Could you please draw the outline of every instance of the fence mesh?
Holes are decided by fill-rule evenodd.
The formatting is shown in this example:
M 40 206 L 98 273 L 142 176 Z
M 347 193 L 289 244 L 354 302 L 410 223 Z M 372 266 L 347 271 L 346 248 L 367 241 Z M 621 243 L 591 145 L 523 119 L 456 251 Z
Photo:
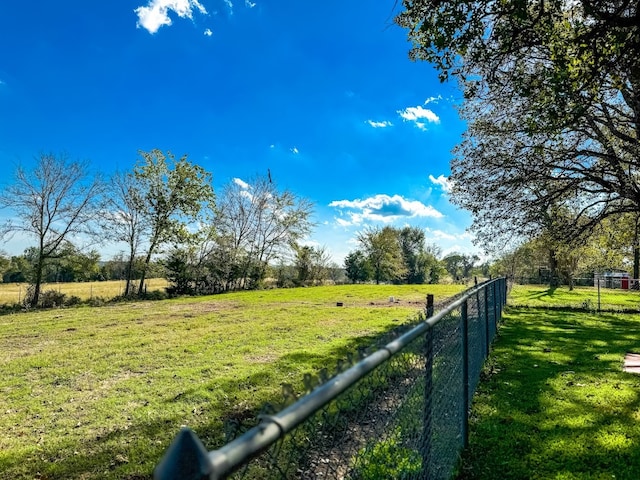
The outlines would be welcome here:
M 470 294 L 457 301 L 458 307 L 440 313 L 437 320 L 393 355 L 303 421 L 257 457 L 247 462 L 231 476 L 206 474 L 198 478 L 275 479 L 346 479 L 359 480 L 389 478 L 438 480 L 449 478 L 455 468 L 460 450 L 465 444 L 467 413 L 491 341 L 495 333 L 505 286 L 504 281 L 494 281 L 476 289 Z M 364 368 L 355 358 L 351 368 Z M 245 428 L 238 428 L 235 433 L 242 439 Z M 270 411 L 266 409 L 262 419 L 269 418 Z

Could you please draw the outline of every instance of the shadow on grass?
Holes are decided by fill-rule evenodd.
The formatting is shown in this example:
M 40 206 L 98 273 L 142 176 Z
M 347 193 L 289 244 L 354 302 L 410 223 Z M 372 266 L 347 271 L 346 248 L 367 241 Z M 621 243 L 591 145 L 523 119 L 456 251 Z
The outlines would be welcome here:
M 553 286 L 555 287 L 550 287 L 546 290 L 537 292 L 533 292 L 526 296 L 526 298 L 531 299 L 541 300 L 546 297 L 553 297 L 557 289 L 557 287 Z
M 457 479 L 530 479 L 563 478 L 598 479 L 603 478 L 638 479 L 640 469 L 640 377 L 620 371 L 625 352 L 640 349 L 640 317 L 627 315 L 592 315 L 576 311 L 554 311 L 530 308 L 510 308 L 505 315 L 505 320 L 475 397 L 471 416 L 469 448 L 464 452 L 462 464 Z

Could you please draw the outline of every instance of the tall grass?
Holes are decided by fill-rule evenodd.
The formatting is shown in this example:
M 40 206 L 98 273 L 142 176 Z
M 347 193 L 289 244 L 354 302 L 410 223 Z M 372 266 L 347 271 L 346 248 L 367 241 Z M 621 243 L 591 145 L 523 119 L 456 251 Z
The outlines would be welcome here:
M 102 282 L 80 282 L 58 283 L 46 283 L 42 284 L 42 291 L 53 290 L 64 294 L 69 297 L 74 296 L 78 297 L 83 300 L 99 297 L 105 299 L 111 299 L 124 293 L 125 281 L 104 281 Z M 27 291 L 28 284 L 24 283 L 0 283 L 0 305 L 7 304 L 18 304 L 23 301 Z M 146 280 L 147 291 L 163 290 L 168 286 L 167 280 L 160 278 Z

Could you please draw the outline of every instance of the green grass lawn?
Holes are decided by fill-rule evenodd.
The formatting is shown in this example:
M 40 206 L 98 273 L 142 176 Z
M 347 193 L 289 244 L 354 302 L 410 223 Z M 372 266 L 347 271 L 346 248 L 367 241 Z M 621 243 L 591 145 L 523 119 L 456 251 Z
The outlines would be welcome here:
M 146 479 L 181 425 L 190 425 L 211 450 L 222 444 L 224 419 L 249 417 L 267 401 L 281 400 L 281 383 L 288 383 L 301 393 L 303 375 L 334 365 L 337 360 L 404 322 L 424 306 L 426 293 L 434 293 L 437 302 L 460 291 L 464 287 L 438 285 L 404 286 L 355 285 L 246 292 L 205 297 L 39 311 L 0 316 L 0 479 Z M 390 304 L 390 295 L 398 301 Z
M 474 400 L 470 426 L 470 447 L 465 451 L 458 479 L 621 479 L 634 480 L 640 478 L 640 376 L 620 371 L 626 351 L 640 352 L 640 316 L 636 314 L 603 313 L 599 315 L 587 312 L 510 306 L 506 311 L 503 323 Z M 571 292 L 561 289 L 548 293 L 527 286 L 514 288 L 510 302 L 519 305 L 546 305 L 569 300 L 579 302 L 592 294 L 581 289 Z M 611 292 L 608 302 L 625 306 L 637 301 L 637 293 Z
M 598 306 L 598 289 L 594 287 L 576 287 L 572 290 L 565 286 L 552 289 L 547 286 L 539 285 L 514 285 L 510 294 L 509 305 L 519 306 L 557 308 L 570 307 L 596 311 Z M 600 288 L 600 305 L 603 310 L 621 311 L 626 310 L 640 311 L 640 291 L 614 289 Z

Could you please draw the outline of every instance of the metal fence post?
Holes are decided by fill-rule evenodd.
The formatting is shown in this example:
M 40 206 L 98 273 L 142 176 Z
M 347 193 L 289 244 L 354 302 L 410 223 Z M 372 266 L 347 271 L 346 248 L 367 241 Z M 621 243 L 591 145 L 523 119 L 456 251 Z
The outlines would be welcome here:
M 463 387 L 463 417 L 462 430 L 464 445 L 465 449 L 468 445 L 468 429 L 469 403 L 469 340 L 468 317 L 468 300 L 465 300 L 461 306 L 461 318 L 462 340 L 462 365 Z
M 187 428 L 183 428 L 170 446 L 162 460 L 157 466 L 154 472 L 154 480 L 203 480 L 211 478 L 212 470 L 207 450 L 193 431 Z
M 426 318 L 431 318 L 434 314 L 434 295 L 432 294 L 427 294 L 426 301 Z

